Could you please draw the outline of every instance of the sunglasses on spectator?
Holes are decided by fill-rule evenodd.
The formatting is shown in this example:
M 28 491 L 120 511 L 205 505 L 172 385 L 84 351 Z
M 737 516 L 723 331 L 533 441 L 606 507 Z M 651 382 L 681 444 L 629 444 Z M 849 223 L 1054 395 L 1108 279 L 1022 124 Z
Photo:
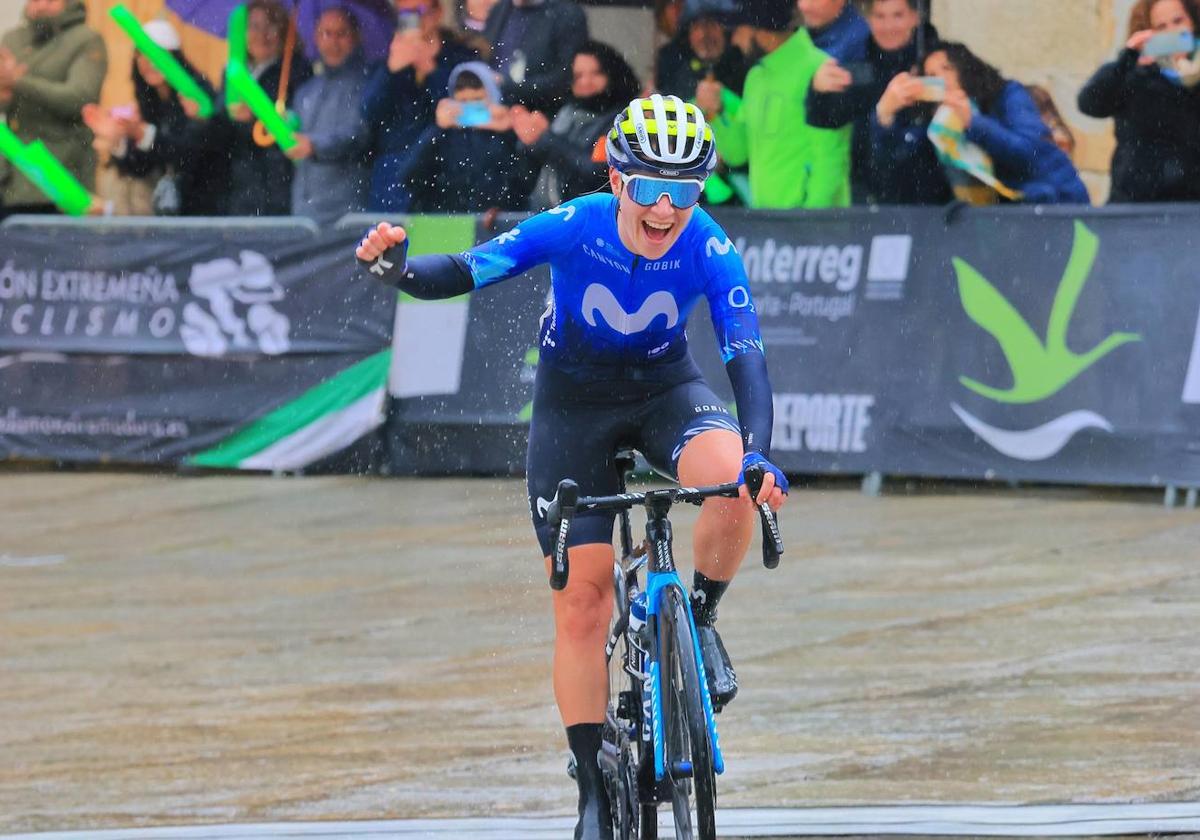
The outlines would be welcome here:
M 621 173 L 620 177 L 631 199 L 637 204 L 648 207 L 655 205 L 662 196 L 666 195 L 671 205 L 677 209 L 688 209 L 697 203 L 703 191 L 703 182 L 699 180 L 661 178 L 645 175 L 629 175 Z

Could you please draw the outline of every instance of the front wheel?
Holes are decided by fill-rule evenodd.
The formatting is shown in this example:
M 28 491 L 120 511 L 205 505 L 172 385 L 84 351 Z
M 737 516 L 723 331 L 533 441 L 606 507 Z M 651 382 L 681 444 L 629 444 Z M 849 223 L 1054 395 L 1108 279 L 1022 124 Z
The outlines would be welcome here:
M 715 840 L 715 777 L 710 736 L 701 693 L 700 672 L 688 609 L 681 591 L 673 586 L 664 591 L 658 625 L 659 659 L 662 677 L 662 706 L 666 779 L 670 791 L 677 840 Z M 695 830 L 693 834 L 693 803 L 694 799 Z

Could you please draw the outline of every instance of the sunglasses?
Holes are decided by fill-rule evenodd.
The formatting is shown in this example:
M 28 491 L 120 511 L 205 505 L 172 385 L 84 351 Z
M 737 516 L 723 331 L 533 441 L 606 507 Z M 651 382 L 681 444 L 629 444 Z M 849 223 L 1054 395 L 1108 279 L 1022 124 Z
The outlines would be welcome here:
M 627 175 L 622 173 L 620 177 L 631 199 L 641 206 L 654 206 L 662 196 L 666 195 L 671 205 L 677 209 L 688 209 L 697 203 L 703 191 L 704 183 L 699 180 L 686 180 L 662 178 L 643 175 Z

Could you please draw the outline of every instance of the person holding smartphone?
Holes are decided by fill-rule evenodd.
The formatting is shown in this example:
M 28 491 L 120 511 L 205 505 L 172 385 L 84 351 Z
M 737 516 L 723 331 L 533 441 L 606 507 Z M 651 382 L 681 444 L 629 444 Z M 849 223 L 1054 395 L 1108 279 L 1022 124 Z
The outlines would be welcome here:
M 943 42 L 924 59 L 925 75 L 942 78 L 945 90 L 941 108 L 951 111 L 960 127 L 964 140 L 977 146 L 990 156 L 994 169 L 994 179 L 1020 196 L 1005 195 L 1007 199 L 1032 204 L 1090 204 L 1090 197 L 1071 159 L 1055 144 L 1036 104 L 1024 85 L 1007 78 L 961 43 Z
M 808 124 L 829 129 L 854 123 L 852 191 L 855 204 L 942 204 L 952 200 L 952 191 L 931 147 L 925 141 L 924 130 L 934 109 L 912 107 L 932 95 L 911 80 L 918 78 L 921 47 L 930 48 L 939 40 L 935 27 L 922 21 L 916 0 L 870 0 L 866 3 L 867 23 L 870 33 L 864 62 L 848 65 L 832 59 L 818 69 L 807 95 Z M 875 113 L 880 106 L 889 118 L 882 127 Z M 881 129 L 891 134 L 894 125 L 895 136 L 879 137 Z M 899 126 L 890 117 L 903 112 Z M 885 147 L 879 145 L 880 138 L 888 141 Z
M 1200 89 L 1187 85 L 1176 69 L 1178 59 L 1191 60 L 1200 10 L 1194 0 L 1139 0 L 1131 11 L 1126 45 L 1116 60 L 1101 66 L 1078 93 L 1078 109 L 1091 117 L 1115 119 L 1116 143 L 1112 159 L 1109 203 L 1200 201 Z M 1158 44 L 1168 43 L 1173 38 L 1181 48 L 1192 47 L 1188 52 L 1155 56 Z
M 418 142 L 417 158 L 410 184 L 412 212 L 443 213 L 482 213 L 492 209 L 519 210 L 524 208 L 531 185 L 512 127 L 510 108 L 500 103 L 500 91 L 490 67 L 478 60 L 457 65 L 451 72 L 449 81 L 450 95 L 437 104 L 434 125 L 429 127 Z
M 411 201 L 410 182 L 419 149 L 418 142 L 426 130 L 434 124 L 437 103 L 448 96 L 450 71 L 456 66 L 478 57 L 453 32 L 442 26 L 443 12 L 440 0 L 395 0 L 398 17 L 398 28 L 392 40 L 386 62 L 379 66 L 368 80 L 362 102 L 362 114 L 374 138 L 374 160 L 368 198 L 368 209 L 392 212 L 408 212 Z

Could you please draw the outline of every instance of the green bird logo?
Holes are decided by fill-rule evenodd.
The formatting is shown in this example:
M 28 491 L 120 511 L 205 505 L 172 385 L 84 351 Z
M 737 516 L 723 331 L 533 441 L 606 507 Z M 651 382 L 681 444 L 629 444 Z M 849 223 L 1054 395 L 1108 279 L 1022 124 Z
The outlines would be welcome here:
M 1044 341 L 1029 325 L 1019 312 L 976 270 L 962 259 L 953 258 L 962 304 L 968 316 L 998 341 L 1012 373 L 1013 385 L 1006 389 L 994 387 L 965 376 L 959 378 L 963 386 L 986 398 L 1007 404 L 1028 404 L 1047 398 L 1060 390 L 1097 361 L 1123 344 L 1142 340 L 1138 333 L 1114 332 L 1085 354 L 1075 353 L 1066 346 L 1067 330 L 1077 302 L 1094 264 L 1100 241 L 1083 223 L 1075 221 L 1072 252 L 1055 295 Z

